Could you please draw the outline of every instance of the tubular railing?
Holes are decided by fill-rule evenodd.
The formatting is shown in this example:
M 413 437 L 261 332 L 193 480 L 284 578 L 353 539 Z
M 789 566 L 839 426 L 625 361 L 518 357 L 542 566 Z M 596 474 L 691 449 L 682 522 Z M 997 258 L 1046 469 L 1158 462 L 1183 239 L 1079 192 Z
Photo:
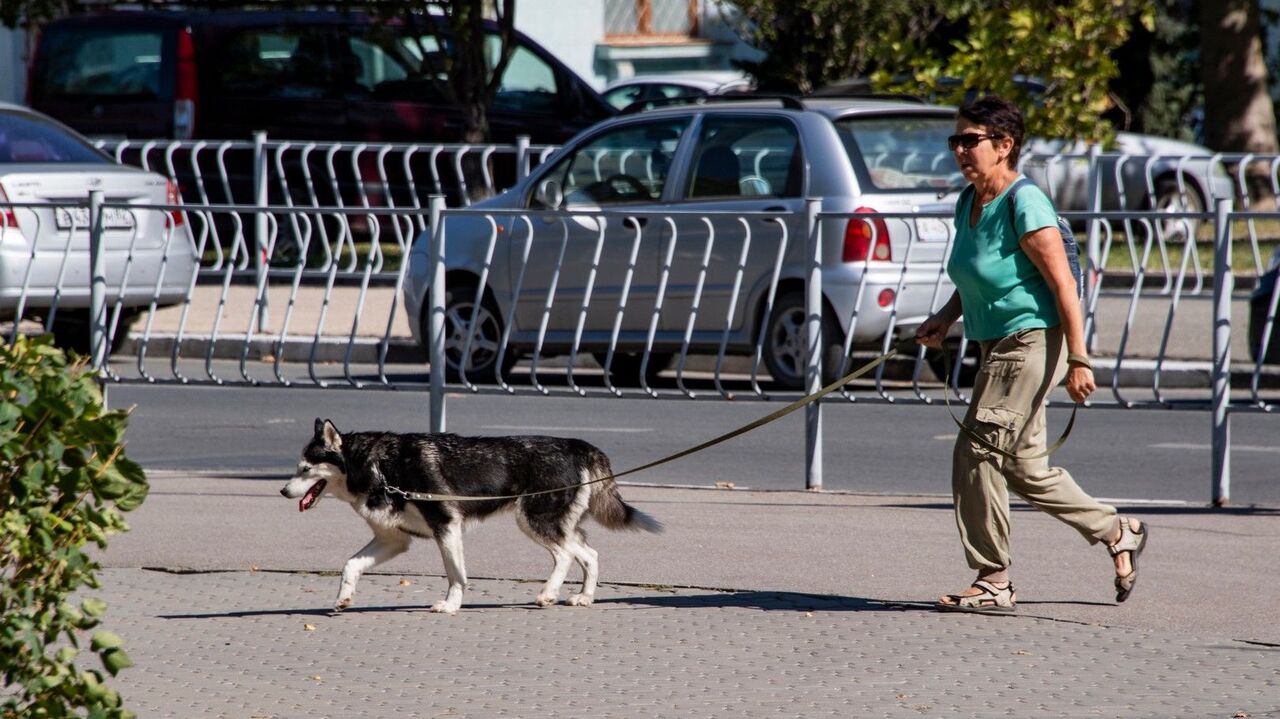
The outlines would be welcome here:
M 193 204 L 279 205 L 318 208 L 341 207 L 378 207 L 423 209 L 431 195 L 445 195 L 453 205 L 466 206 L 475 198 L 492 196 L 508 188 L 549 156 L 555 147 L 530 144 L 525 136 L 513 144 L 445 144 L 425 145 L 406 143 L 293 141 L 269 140 L 263 132 L 251 140 L 95 140 L 95 145 L 121 162 L 165 175 L 180 184 L 184 201 Z
M 430 217 L 417 208 L 205 205 L 139 206 L 97 198 L 94 202 L 0 205 L 0 312 L 11 321 L 6 334 L 52 332 L 70 343 L 88 328 L 91 350 L 119 350 L 97 364 L 110 381 L 426 389 L 428 338 L 438 337 L 440 360 L 450 371 L 430 374 L 442 429 L 444 375 L 465 391 L 602 396 L 769 399 L 844 373 L 882 352 L 948 299 L 951 289 L 943 264 L 954 238 L 949 213 L 833 213 L 812 202 L 807 213 L 747 213 L 443 209 L 438 199 Z M 1215 500 L 1229 497 L 1225 447 L 1231 413 L 1275 409 L 1275 366 L 1261 361 L 1274 343 L 1280 289 L 1258 294 L 1248 281 L 1266 271 L 1280 213 L 1232 212 L 1223 200 L 1215 212 L 1069 212 L 1067 219 L 1090 227 L 1101 240 L 1084 301 L 1101 383 L 1095 406 L 1213 410 L 1220 434 L 1215 434 Z M 944 387 L 933 378 L 939 363 L 921 351 L 834 394 L 830 401 L 926 403 L 940 399 Z M 820 486 L 820 404 L 810 425 L 811 486 Z M 843 253 L 852 222 L 869 241 L 862 255 L 850 261 Z M 963 365 L 956 361 L 946 389 L 964 401 Z M 1209 378 L 1208 386 L 1177 386 L 1189 371 Z M 441 277 L 438 299 L 426 290 L 431 277 Z M 887 239 L 888 261 L 875 254 L 881 239 Z M 101 313 L 93 311 L 94 286 L 100 288 Z M 1251 306 L 1257 334 L 1246 333 Z M 439 248 L 438 268 L 427 250 Z

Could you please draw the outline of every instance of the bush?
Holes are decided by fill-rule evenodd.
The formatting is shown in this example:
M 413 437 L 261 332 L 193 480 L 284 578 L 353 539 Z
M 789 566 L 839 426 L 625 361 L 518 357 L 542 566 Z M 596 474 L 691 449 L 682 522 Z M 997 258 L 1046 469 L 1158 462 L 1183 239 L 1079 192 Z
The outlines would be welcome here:
M 101 600 L 90 596 L 73 605 L 70 595 L 83 587 L 98 588 L 98 564 L 83 549 L 89 542 L 105 548 L 107 535 L 128 530 L 121 514 L 139 507 L 149 489 L 142 468 L 123 457 L 122 444 L 128 416 L 124 411 L 105 412 L 97 383 L 82 361 L 71 362 L 45 338 L 19 339 L 11 346 L 0 346 L 0 573 L 0 666 L 4 680 L 0 717 L 131 717 L 101 669 L 82 669 L 75 664 L 88 633 L 99 625 L 107 608 Z M 116 634 L 99 630 L 88 637 L 88 647 L 111 676 L 132 664 Z

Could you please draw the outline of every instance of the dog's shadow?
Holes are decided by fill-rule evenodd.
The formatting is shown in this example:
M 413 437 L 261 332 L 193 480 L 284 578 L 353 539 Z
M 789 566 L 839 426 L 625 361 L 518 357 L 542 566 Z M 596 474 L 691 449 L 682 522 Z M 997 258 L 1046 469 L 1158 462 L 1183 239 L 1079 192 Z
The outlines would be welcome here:
M 932 603 L 917 601 L 877 600 L 861 597 L 810 594 L 781 591 L 719 591 L 709 590 L 702 593 L 667 593 L 596 598 L 595 605 L 613 610 L 641 609 L 750 609 L 779 612 L 878 612 L 933 611 Z M 428 613 L 428 604 L 354 606 L 338 612 L 330 608 L 287 608 L 205 613 L 191 613 L 159 615 L 161 619 L 182 620 L 186 619 L 245 618 L 272 616 L 334 617 L 340 614 L 353 614 L 400 612 Z M 546 611 L 531 602 L 478 602 L 464 604 L 461 613 L 489 610 L 515 610 Z

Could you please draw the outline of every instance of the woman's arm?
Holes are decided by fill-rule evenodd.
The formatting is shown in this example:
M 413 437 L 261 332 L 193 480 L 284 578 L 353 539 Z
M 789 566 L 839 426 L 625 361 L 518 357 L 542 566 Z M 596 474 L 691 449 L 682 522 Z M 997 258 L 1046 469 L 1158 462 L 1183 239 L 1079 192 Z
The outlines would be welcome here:
M 1059 315 L 1065 335 L 1069 354 L 1084 360 L 1084 362 L 1070 360 L 1067 380 L 1067 391 L 1072 400 L 1078 402 L 1084 401 L 1096 388 L 1092 368 L 1087 362 L 1088 356 L 1083 327 L 1083 315 L 1076 291 L 1076 283 L 1066 256 L 1061 235 L 1056 226 L 1049 226 L 1030 232 L 1021 239 L 1020 246 L 1038 269 L 1054 294 Z

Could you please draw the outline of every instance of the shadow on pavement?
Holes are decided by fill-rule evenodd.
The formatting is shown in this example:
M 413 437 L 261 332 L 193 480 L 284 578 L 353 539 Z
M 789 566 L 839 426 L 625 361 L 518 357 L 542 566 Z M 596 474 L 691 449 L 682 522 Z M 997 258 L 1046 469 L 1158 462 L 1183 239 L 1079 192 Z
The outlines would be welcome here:
M 814 612 L 880 612 L 933 611 L 932 603 L 915 601 L 876 600 L 860 597 L 849 597 L 773 591 L 711 592 L 697 595 L 663 593 L 658 595 L 597 598 L 595 605 L 639 606 L 655 608 L 688 609 L 711 609 L 744 608 L 771 611 Z M 175 620 L 236 619 L 272 616 L 300 616 L 335 617 L 341 614 L 404 612 L 428 612 L 429 604 L 354 606 L 337 613 L 329 607 L 303 608 L 281 608 L 219 612 L 172 614 L 157 615 L 158 619 Z M 466 603 L 461 610 L 462 614 L 487 609 L 516 609 L 544 611 L 531 602 L 507 603 Z
M 932 605 L 925 602 L 889 600 L 876 600 L 860 597 L 835 596 L 773 591 L 742 591 L 738 592 L 715 592 L 694 595 L 682 594 L 668 594 L 597 599 L 595 604 L 621 604 L 644 605 L 662 608 L 748 608 L 772 611 L 825 612 L 848 611 L 854 612 L 915 611 L 933 611 Z

